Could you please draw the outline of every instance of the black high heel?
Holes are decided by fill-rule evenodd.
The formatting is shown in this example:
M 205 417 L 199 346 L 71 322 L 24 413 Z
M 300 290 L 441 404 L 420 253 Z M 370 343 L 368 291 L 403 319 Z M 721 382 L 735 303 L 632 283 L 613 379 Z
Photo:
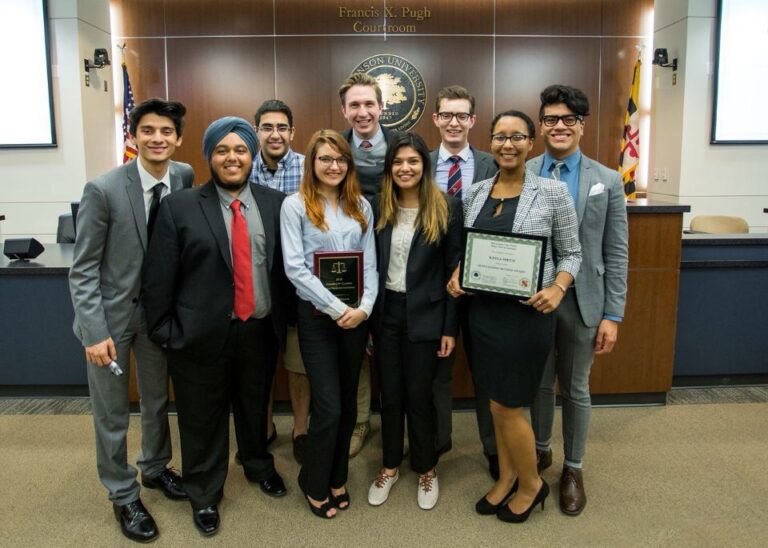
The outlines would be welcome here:
M 335 508 L 330 497 L 318 507 L 314 506 L 309 496 L 306 492 L 303 485 L 301 472 L 298 479 L 299 487 L 306 500 L 311 511 L 314 515 L 324 519 L 333 519 L 336 514 L 328 515 L 329 511 Z
M 329 495 L 329 500 L 332 505 L 339 510 L 344 511 L 348 510 L 350 506 L 350 497 L 348 489 L 345 489 L 345 492 L 337 496 L 336 496 L 331 493 Z M 344 503 L 347 504 L 344 506 L 339 506 Z
M 516 514 L 511 511 L 508 505 L 506 505 L 500 508 L 497 514 L 497 519 L 510 523 L 521 523 L 526 521 L 536 506 L 540 503 L 543 512 L 544 507 L 544 503 L 550 491 L 549 487 L 546 481 L 542 480 L 542 485 L 533 501 L 526 511 L 521 514 Z
M 497 513 L 502 506 L 518 489 L 519 485 L 519 481 L 516 479 L 511 489 L 498 504 L 491 504 L 486 497 L 487 495 L 478 500 L 475 506 L 476 512 L 481 515 L 492 515 Z

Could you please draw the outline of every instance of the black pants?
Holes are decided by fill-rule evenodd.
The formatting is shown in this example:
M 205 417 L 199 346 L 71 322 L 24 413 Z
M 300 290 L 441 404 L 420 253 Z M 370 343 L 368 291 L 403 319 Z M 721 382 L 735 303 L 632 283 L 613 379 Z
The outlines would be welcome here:
M 361 363 L 368 335 L 368 323 L 364 322 L 354 329 L 342 329 L 327 315 L 312 315 L 313 305 L 301 299 L 298 308 L 298 334 L 301 353 L 311 388 L 311 419 L 305 449 L 306 456 L 299 475 L 299 485 L 304 493 L 317 500 L 323 500 L 328 496 L 330 488 L 340 488 L 347 483 L 350 440 L 356 421 L 357 412 L 356 401 Z
M 246 477 L 251 481 L 267 480 L 274 472 L 273 456 L 267 451 L 267 412 L 270 392 L 278 354 L 278 344 L 270 317 L 262 319 L 233 320 L 221 354 L 213 362 L 205 363 L 182 351 L 170 351 L 168 355 L 169 368 L 175 391 L 182 458 L 183 482 L 193 508 L 201 508 L 218 503 L 222 497 L 229 464 L 229 411 L 233 412 L 238 447 Z
M 411 469 L 420 474 L 426 473 L 436 465 L 437 459 L 435 444 L 436 426 L 433 402 L 433 381 L 437 369 L 440 341 L 414 342 L 409 341 L 406 308 L 406 295 L 387 290 L 381 326 L 375 337 L 374 351 L 381 379 L 383 460 L 383 467 L 396 468 L 401 464 L 403 452 L 404 419 L 407 415 Z

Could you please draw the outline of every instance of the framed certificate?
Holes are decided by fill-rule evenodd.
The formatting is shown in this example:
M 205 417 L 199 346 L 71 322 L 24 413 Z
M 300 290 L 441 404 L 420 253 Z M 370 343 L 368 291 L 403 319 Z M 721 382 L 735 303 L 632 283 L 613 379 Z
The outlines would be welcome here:
M 326 288 L 330 291 L 345 304 L 350 307 L 355 308 L 359 306 L 363 291 L 363 251 L 339 251 L 337 252 L 314 252 L 314 273 Z
M 460 284 L 464 291 L 505 296 L 523 300 L 526 300 L 540 290 L 542 285 L 547 238 L 542 236 L 490 231 L 464 227 L 465 249 L 460 272 Z

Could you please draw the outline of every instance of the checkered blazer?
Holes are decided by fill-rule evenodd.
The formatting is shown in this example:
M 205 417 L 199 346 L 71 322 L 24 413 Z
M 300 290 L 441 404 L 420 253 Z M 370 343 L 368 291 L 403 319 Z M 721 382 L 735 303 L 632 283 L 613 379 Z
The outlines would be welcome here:
M 568 272 L 575 278 L 579 271 L 582 257 L 578 234 L 578 223 L 573 201 L 564 183 L 539 177 L 532 170 L 526 170 L 524 184 L 513 225 L 513 232 L 547 237 L 543 287 L 552 285 L 557 272 Z M 473 227 L 476 219 L 487 199 L 498 176 L 473 184 L 468 190 L 469 194 L 463 202 L 465 223 L 465 227 Z M 557 250 L 557 264 L 556 268 L 553 260 L 552 245 Z

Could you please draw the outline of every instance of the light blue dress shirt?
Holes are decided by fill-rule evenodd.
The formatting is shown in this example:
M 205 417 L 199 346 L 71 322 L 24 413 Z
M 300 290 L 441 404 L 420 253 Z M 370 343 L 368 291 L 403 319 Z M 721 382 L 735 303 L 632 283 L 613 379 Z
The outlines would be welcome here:
M 296 288 L 298 297 L 311 303 L 319 310 L 327 314 L 335 320 L 342 316 L 348 307 L 327 289 L 314 274 L 314 252 L 319 251 L 364 251 L 363 293 L 359 309 L 363 311 L 370 317 L 378 292 L 378 280 L 372 208 L 366 199 L 361 198 L 362 208 L 369 227 L 364 234 L 358 222 L 345 214 L 340 205 L 335 212 L 327 201 L 325 205 L 325 221 L 328 227 L 328 231 L 322 231 L 311 222 L 307 215 L 303 197 L 297 193 L 285 198 L 281 211 L 281 236 L 285 271 L 288 278 Z

